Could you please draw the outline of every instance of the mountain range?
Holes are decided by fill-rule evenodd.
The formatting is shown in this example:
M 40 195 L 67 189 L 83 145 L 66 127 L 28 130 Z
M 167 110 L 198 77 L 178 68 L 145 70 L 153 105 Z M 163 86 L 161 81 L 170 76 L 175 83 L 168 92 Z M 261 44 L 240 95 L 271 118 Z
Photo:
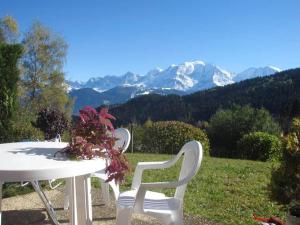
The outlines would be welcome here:
M 203 124 L 203 121 L 208 121 L 217 110 L 230 108 L 236 105 L 248 105 L 259 109 L 263 108 L 269 111 L 287 132 L 292 118 L 300 116 L 300 68 L 283 71 L 269 76 L 253 78 L 222 87 L 215 87 L 210 89 L 204 90 L 181 96 L 175 95 L 162 96 L 155 94 L 144 95 L 131 99 L 125 103 L 111 106 L 109 111 L 118 119 L 114 122 L 116 126 L 124 125 L 132 122 L 142 124 L 149 119 L 153 121 L 176 120 L 187 122 L 193 124 Z
M 251 78 L 270 75 L 281 71 L 280 69 L 273 66 L 268 66 L 256 68 L 253 67 L 245 70 L 239 73 L 235 73 L 227 71 L 216 65 L 197 60 L 195 61 L 187 62 L 177 65 L 170 65 L 167 69 L 154 68 L 144 75 L 128 72 L 121 76 L 109 75 L 102 77 L 94 77 L 85 82 L 75 81 L 67 81 L 68 90 L 71 97 L 75 97 L 75 103 L 74 112 L 77 113 L 79 109 L 86 105 L 97 106 L 104 104 L 109 104 L 122 103 L 137 96 L 152 93 L 157 93 L 162 95 L 175 94 L 182 95 L 195 92 L 201 90 L 208 89 L 217 86 L 223 86 Z

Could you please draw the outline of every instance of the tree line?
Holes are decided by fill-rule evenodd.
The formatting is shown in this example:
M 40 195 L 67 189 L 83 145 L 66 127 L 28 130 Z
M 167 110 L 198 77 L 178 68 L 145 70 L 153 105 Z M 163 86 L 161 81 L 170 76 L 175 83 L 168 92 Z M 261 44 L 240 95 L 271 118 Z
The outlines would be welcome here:
M 249 105 L 255 108 L 266 108 L 280 123 L 285 130 L 289 125 L 292 118 L 300 115 L 300 69 L 291 69 L 272 75 L 265 77 L 261 77 L 243 81 L 235 84 L 219 87 L 197 92 L 186 96 L 178 96 L 174 95 L 164 96 L 154 95 L 156 94 L 141 96 L 133 99 L 124 104 L 112 106 L 111 111 L 117 118 L 118 125 L 123 124 L 127 124 L 132 122 L 143 123 L 149 119 L 154 121 L 165 120 L 178 120 L 194 124 L 203 121 L 207 121 L 219 109 L 228 109 L 235 105 Z

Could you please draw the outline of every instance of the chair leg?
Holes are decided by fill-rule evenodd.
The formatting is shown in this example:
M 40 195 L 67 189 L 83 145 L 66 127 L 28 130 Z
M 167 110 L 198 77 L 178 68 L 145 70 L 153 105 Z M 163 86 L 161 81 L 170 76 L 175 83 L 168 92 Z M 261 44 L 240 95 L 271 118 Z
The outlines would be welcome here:
M 44 192 L 40 186 L 38 181 L 32 181 L 31 183 L 34 189 L 37 193 L 44 204 L 45 206 L 45 208 L 52 222 L 56 225 L 60 224 L 59 223 L 57 219 L 57 217 L 53 207 L 51 203 L 47 198 L 47 197 Z
M 3 183 L 4 182 L 0 181 L 0 225 L 2 224 L 2 187 Z
M 125 208 L 117 207 L 116 220 L 116 225 L 131 225 L 131 217 L 133 212 L 133 208 Z
M 171 217 L 169 221 L 170 222 L 165 224 L 169 225 L 183 225 L 184 223 L 183 210 L 179 210 L 177 211 L 173 211 L 173 215 Z
M 115 199 L 115 201 L 117 201 L 120 193 L 119 188 L 119 184 L 115 184 L 117 183 L 113 180 L 114 181 L 109 182 L 109 184 L 111 187 L 113 191 Z
M 102 195 L 105 205 L 108 205 L 110 203 L 109 190 L 109 183 L 107 183 L 102 180 L 101 181 L 101 185 Z

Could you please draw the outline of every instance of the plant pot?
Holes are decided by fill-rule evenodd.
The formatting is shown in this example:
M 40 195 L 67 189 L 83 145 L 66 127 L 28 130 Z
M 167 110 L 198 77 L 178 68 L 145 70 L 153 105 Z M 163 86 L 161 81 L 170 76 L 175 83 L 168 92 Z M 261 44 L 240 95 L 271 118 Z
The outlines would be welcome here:
M 288 225 L 300 225 L 300 217 L 298 217 L 294 216 L 289 213 L 288 212 L 286 223 Z

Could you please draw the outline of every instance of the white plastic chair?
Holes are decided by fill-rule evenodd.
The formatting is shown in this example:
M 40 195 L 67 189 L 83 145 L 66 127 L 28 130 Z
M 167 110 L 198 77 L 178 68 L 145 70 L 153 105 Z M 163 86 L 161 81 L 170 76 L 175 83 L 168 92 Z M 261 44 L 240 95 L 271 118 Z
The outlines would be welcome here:
M 179 153 L 171 161 L 155 162 L 141 162 L 137 164 L 134 175 L 131 190 L 120 194 L 117 203 L 117 225 L 131 225 L 131 217 L 132 213 L 146 214 L 158 218 L 163 224 L 170 225 L 183 225 L 183 204 L 184 196 L 187 184 L 196 174 L 201 164 L 203 153 L 201 144 L 197 141 L 190 141 L 184 145 Z M 142 183 L 142 174 L 145 169 L 159 169 L 168 168 L 174 165 L 184 153 L 184 156 L 178 181 Z M 153 188 L 176 188 L 175 195 L 172 197 L 168 197 L 161 193 L 147 190 Z
M 119 191 L 119 185 L 114 182 L 116 181 L 113 180 L 109 182 L 105 182 L 108 178 L 108 177 L 104 170 L 103 171 L 99 171 L 95 173 L 91 174 L 91 177 L 96 177 L 100 179 L 103 199 L 105 204 L 110 204 L 109 185 L 112 189 L 114 194 L 114 196 L 117 201 L 120 192 Z M 122 149 L 122 153 L 124 153 L 127 149 L 130 143 L 130 137 L 131 139 L 130 133 L 127 129 L 123 128 L 119 128 L 114 131 L 115 136 L 117 139 L 116 144 L 115 142 L 115 147 L 118 148 Z M 64 204 L 64 208 L 66 211 L 69 207 L 69 199 L 70 193 L 69 189 L 70 183 L 68 179 L 67 178 L 66 185 L 65 200 Z
M 90 176 L 94 177 L 98 177 L 101 183 L 102 194 L 105 204 L 109 204 L 110 200 L 109 193 L 109 185 L 112 189 L 114 194 L 115 200 L 117 200 L 120 192 L 119 191 L 119 185 L 113 180 L 109 182 L 105 182 L 108 178 L 107 174 L 103 171 L 99 171 L 95 173 Z M 129 147 L 130 141 L 131 138 L 130 133 L 127 129 L 123 128 L 119 128 L 115 130 L 115 136 L 117 139 L 115 146 L 117 148 L 122 149 L 122 153 L 124 153 L 127 149 Z

